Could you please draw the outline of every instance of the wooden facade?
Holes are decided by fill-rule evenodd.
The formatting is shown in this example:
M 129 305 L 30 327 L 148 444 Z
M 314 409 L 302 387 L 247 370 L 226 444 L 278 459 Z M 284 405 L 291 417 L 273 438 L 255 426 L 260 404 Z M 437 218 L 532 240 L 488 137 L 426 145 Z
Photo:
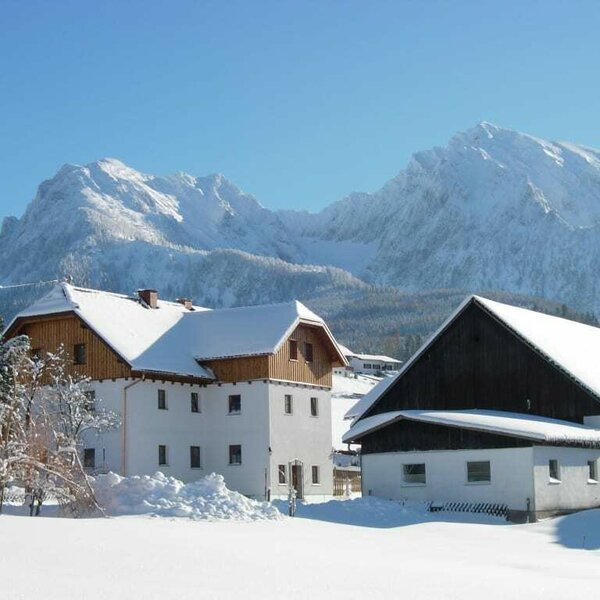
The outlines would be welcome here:
M 332 366 L 335 359 L 331 355 L 330 344 L 321 328 L 300 324 L 275 354 L 269 356 L 269 377 L 272 379 L 305 383 L 326 387 L 332 387 Z M 297 360 L 292 360 L 290 356 L 290 345 L 289 340 L 295 340 L 297 344 Z M 313 352 L 313 360 L 308 363 L 305 353 L 305 343 L 312 344 Z
M 332 382 L 332 365 L 338 360 L 333 347 L 324 330 L 320 327 L 300 324 L 275 354 L 204 361 L 202 365 L 210 368 L 219 382 L 232 382 L 264 379 L 288 381 L 331 388 Z M 114 351 L 74 313 L 23 318 L 17 321 L 8 333 L 9 336 L 24 334 L 30 337 L 32 349 L 43 352 L 56 352 L 62 344 L 72 360 L 75 344 L 85 344 L 86 360 L 84 365 L 71 365 L 72 373 L 87 376 L 95 380 L 113 379 L 129 377 L 188 382 L 206 381 L 199 378 L 165 373 L 132 371 L 129 365 Z M 298 347 L 297 360 L 291 360 L 289 339 L 295 339 Z M 305 354 L 305 342 L 313 345 L 313 361 L 307 361 Z
M 275 354 L 250 357 L 242 357 L 203 361 L 202 365 L 211 369 L 220 382 L 234 382 L 247 380 L 266 379 L 288 381 L 331 388 L 332 382 L 332 370 L 333 362 L 338 359 L 332 356 L 331 344 L 327 338 L 322 328 L 300 324 L 279 349 Z M 291 359 L 289 339 L 297 341 L 297 359 Z M 307 361 L 305 354 L 305 343 L 312 344 L 313 352 L 313 361 Z
M 74 313 L 28 318 L 16 323 L 9 333 L 10 336 L 23 334 L 29 336 L 32 350 L 39 351 L 42 355 L 47 352 L 56 353 L 61 344 L 72 361 L 74 353 L 75 344 L 85 344 L 86 364 L 76 365 L 71 363 L 70 368 L 72 374 L 87 376 L 95 380 L 105 379 L 122 378 L 131 376 L 131 370 L 128 364 L 117 354 Z
M 363 416 L 368 416 L 389 411 L 408 409 L 454 410 L 465 409 L 485 409 L 526 413 L 581 423 L 585 415 L 600 415 L 600 402 L 597 397 L 525 341 L 476 301 L 472 300 L 464 309 Z M 398 450 L 419 445 L 431 450 L 435 431 L 443 448 L 465 448 L 476 442 L 478 447 L 502 447 L 506 444 L 500 439 L 473 432 L 469 434 L 451 429 L 413 423 L 395 424 L 366 436 L 363 443 L 363 451 L 372 452 L 377 438 L 377 447 Z M 418 440 L 422 433 L 423 441 Z

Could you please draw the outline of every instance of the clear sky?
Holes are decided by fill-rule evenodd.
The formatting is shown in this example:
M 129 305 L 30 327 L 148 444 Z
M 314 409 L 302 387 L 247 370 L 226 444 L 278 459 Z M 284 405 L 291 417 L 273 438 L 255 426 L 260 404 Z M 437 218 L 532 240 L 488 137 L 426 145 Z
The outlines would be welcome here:
M 318 209 L 352 191 L 373 191 L 404 167 L 412 152 L 445 143 L 452 134 L 484 120 L 551 139 L 569 140 L 600 148 L 600 1 L 514 0 L 315 1 L 89 0 L 0 0 L 0 215 L 21 214 L 39 184 L 66 162 L 83 164 L 105 156 L 115 157 L 142 171 L 161 175 L 181 170 L 197 175 L 220 172 L 269 207 Z

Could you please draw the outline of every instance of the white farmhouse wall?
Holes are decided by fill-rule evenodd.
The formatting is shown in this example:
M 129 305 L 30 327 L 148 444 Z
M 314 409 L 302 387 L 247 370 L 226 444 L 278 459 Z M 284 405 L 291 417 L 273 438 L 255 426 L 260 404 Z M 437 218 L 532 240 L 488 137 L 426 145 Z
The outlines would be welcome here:
M 534 493 L 532 473 L 533 467 L 533 448 L 504 448 L 483 450 L 455 450 L 367 454 L 362 456 L 363 493 L 390 499 L 406 499 L 441 502 L 445 501 L 498 503 L 505 504 L 512 510 L 527 510 L 527 497 L 533 502 Z M 467 483 L 467 461 L 487 461 L 491 463 L 491 483 Z M 403 482 L 403 464 L 426 463 L 426 485 L 407 484 Z
M 271 492 L 273 497 L 287 496 L 288 484 L 279 484 L 278 464 L 288 465 L 290 461 L 297 459 L 303 463 L 303 486 L 305 495 L 332 495 L 333 489 L 332 437 L 331 412 L 331 391 L 306 386 L 271 383 L 269 387 L 269 396 L 271 435 L 270 446 L 272 451 L 271 458 Z M 285 414 L 284 397 L 287 393 L 292 396 L 293 409 L 292 414 Z M 318 398 L 318 417 L 311 416 L 310 397 Z M 316 485 L 312 483 L 312 465 L 319 467 L 320 483 Z
M 535 512 L 555 512 L 594 507 L 600 506 L 600 484 L 588 480 L 588 460 L 600 460 L 600 451 L 591 449 L 544 446 L 536 446 L 533 450 L 535 490 Z M 560 472 L 560 483 L 551 481 L 549 475 L 549 459 L 558 459 Z
M 105 407 L 119 414 L 123 425 L 117 431 L 88 435 L 84 446 L 96 448 L 96 469 L 113 471 L 128 475 L 162 472 L 187 482 L 196 480 L 214 471 L 223 475 L 229 487 L 250 496 L 263 498 L 269 485 L 273 496 L 287 496 L 287 485 L 278 485 L 278 465 L 297 459 L 304 464 L 303 477 L 305 495 L 331 495 L 333 484 L 331 415 L 331 395 L 329 391 L 317 388 L 259 381 L 202 386 L 148 380 L 135 382 L 122 380 L 93 382 L 92 387 Z M 229 465 L 229 445 L 242 445 L 242 465 Z M 228 414 L 229 394 L 241 394 L 241 414 Z M 190 465 L 190 446 L 201 446 L 201 469 L 192 469 Z M 293 415 L 284 415 L 284 394 L 291 394 L 293 398 Z M 191 413 L 191 392 L 198 392 L 200 400 L 200 413 Z M 158 445 L 167 445 L 167 465 L 158 465 Z M 158 409 L 158 389 L 165 389 L 167 410 Z M 312 418 L 310 411 L 310 397 L 318 397 L 319 415 Z M 320 483 L 313 485 L 311 468 L 314 464 L 319 467 Z M 124 386 L 128 386 L 125 419 L 122 412 Z M 123 440 L 125 440 L 125 463 L 122 462 Z

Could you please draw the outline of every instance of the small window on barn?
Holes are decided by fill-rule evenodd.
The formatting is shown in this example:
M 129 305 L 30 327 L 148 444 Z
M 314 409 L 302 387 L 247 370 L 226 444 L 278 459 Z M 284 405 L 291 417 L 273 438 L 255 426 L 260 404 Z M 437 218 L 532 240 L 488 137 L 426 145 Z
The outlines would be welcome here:
M 313 344 L 311 343 L 305 342 L 304 347 L 304 353 L 305 361 L 310 363 L 313 362 Z
M 425 463 L 416 463 L 414 464 L 403 464 L 403 482 L 410 484 L 426 484 L 426 468 Z
M 75 365 L 85 365 L 87 360 L 86 343 L 74 344 L 73 357 L 73 361 Z
M 89 469 L 95 468 L 95 448 L 85 448 L 84 451 L 83 464 L 84 468 Z
M 491 481 L 491 470 L 490 461 L 474 461 L 470 462 L 467 462 L 467 481 L 470 483 L 487 483 Z
M 86 409 L 90 412 L 95 412 L 96 407 L 95 404 L 96 396 L 96 392 L 92 390 L 84 391 L 84 395 L 86 399 Z
M 38 347 L 36 348 L 32 348 L 30 352 L 31 353 L 31 357 L 34 361 L 38 361 L 41 359 L 42 355 L 42 348 Z
M 597 483 L 598 481 L 597 470 L 597 461 L 595 460 L 591 460 L 587 462 L 588 466 L 588 482 L 593 483 Z
M 548 462 L 549 474 L 549 478 L 551 483 L 557 483 L 561 481 L 560 474 L 560 467 L 558 459 L 550 459 Z
M 191 392 L 190 398 L 191 404 L 191 412 L 194 413 L 199 413 L 200 411 L 200 401 L 198 392 Z
M 158 465 L 160 466 L 164 466 L 168 464 L 167 461 L 167 446 L 165 445 L 159 445 L 158 448 Z
M 278 480 L 279 484 L 286 484 L 287 482 L 287 477 L 286 466 L 285 464 L 281 464 L 279 465 L 278 466 Z
M 229 465 L 242 465 L 242 445 L 229 445 Z
M 289 348 L 290 360 L 297 360 L 298 356 L 298 344 L 296 340 L 290 338 L 289 343 Z
M 363 366 L 364 369 L 371 369 L 372 367 L 373 366 L 369 363 L 365 363 Z
M 190 468 L 195 469 L 201 469 L 201 451 L 200 446 L 190 446 Z
M 167 408 L 166 391 L 163 389 L 159 389 L 158 392 L 158 409 L 161 410 L 167 410 Z
M 310 400 L 310 412 L 311 416 L 316 417 L 319 415 L 319 411 L 318 398 L 316 397 L 311 397 Z
M 228 402 L 228 413 L 231 415 L 236 415 L 241 414 L 241 395 L 229 395 Z
M 293 400 L 292 395 L 286 394 L 284 397 L 284 411 L 286 415 L 291 415 L 293 412 Z
M 320 470 L 319 466 L 313 465 L 311 470 L 312 472 L 312 484 L 315 485 L 319 485 L 320 483 Z

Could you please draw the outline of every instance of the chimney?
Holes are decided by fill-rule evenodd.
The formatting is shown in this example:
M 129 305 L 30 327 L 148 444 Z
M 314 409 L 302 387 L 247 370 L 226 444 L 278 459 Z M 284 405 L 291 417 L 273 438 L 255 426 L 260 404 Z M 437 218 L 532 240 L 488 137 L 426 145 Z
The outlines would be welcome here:
M 146 304 L 149 308 L 153 309 L 157 309 L 158 295 L 158 291 L 153 289 L 141 289 L 137 291 L 140 300 Z
M 177 298 L 176 302 L 182 305 L 188 310 L 192 310 L 193 304 L 191 299 L 187 298 Z

